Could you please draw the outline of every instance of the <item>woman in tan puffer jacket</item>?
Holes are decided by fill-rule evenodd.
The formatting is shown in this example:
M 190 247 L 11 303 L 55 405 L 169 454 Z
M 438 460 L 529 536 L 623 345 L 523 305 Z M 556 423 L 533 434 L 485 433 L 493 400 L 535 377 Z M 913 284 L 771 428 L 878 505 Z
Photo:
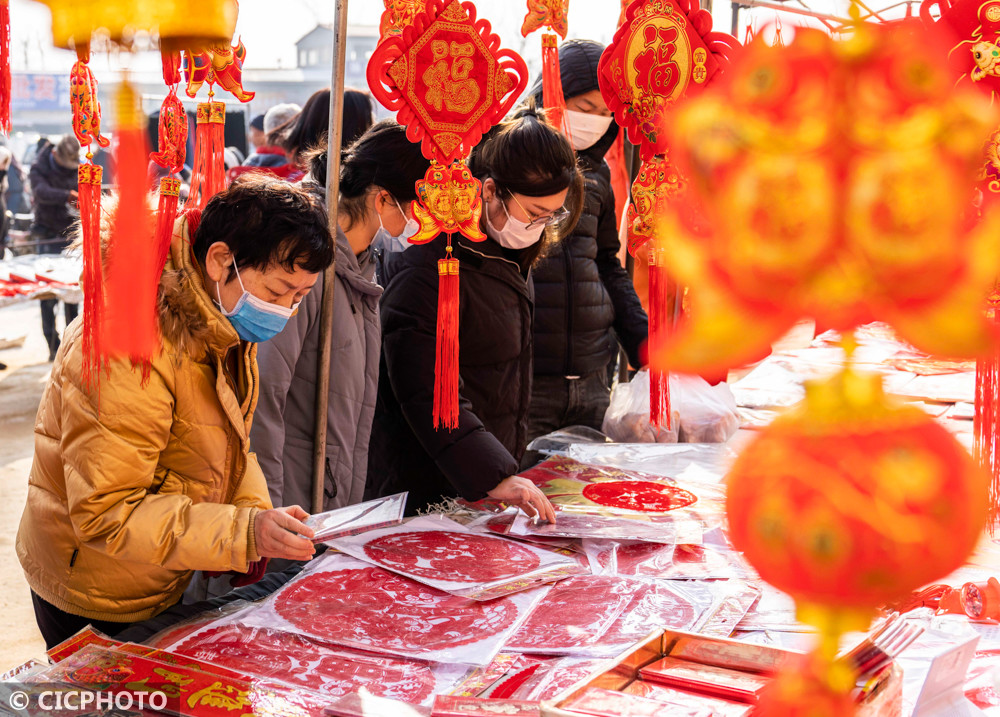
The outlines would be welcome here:
M 191 212 L 178 220 L 158 292 L 162 350 L 153 360 L 147 385 L 128 360 L 113 360 L 101 375 L 99 389 L 88 390 L 82 382 L 82 319 L 68 328 L 36 417 L 34 459 L 16 549 L 32 593 L 37 622 L 49 647 L 91 622 L 110 633 L 155 615 L 179 601 L 194 570 L 249 572 L 262 557 L 306 559 L 312 555 L 311 532 L 299 521 L 307 515 L 300 507 L 271 509 L 265 478 L 247 442 L 259 391 L 255 340 L 267 333 L 254 325 L 254 306 L 288 315 L 332 260 L 333 248 L 322 208 L 308 192 L 271 178 L 250 176 L 211 200 L 201 216 Z

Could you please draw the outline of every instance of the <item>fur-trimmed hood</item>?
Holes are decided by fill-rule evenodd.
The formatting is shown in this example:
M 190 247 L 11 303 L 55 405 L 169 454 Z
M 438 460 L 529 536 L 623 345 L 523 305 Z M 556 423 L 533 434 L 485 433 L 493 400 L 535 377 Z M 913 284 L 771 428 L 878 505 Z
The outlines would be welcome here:
M 187 353 L 201 361 L 212 354 L 224 357 L 229 348 L 239 343 L 240 339 L 232 325 L 222 314 L 206 290 L 202 274 L 191 253 L 191 234 L 188 217 L 182 213 L 175 221 L 169 254 L 160 276 L 158 295 L 158 311 L 161 334 L 165 344 L 172 346 L 175 351 Z M 106 271 L 113 224 L 117 209 L 117 197 L 104 197 L 102 201 L 101 228 L 101 249 Z M 73 248 L 82 248 L 82 238 L 78 224 L 75 229 Z

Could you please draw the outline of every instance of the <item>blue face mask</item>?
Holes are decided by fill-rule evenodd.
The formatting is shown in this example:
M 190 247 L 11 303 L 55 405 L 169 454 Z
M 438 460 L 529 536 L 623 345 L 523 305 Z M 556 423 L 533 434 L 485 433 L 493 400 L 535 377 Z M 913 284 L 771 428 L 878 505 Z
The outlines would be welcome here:
M 217 289 L 218 304 L 221 312 L 230 322 L 242 340 L 259 343 L 275 337 L 284 327 L 298 307 L 298 303 L 289 309 L 265 301 L 248 292 L 244 287 L 237 266 L 236 273 L 243 293 L 232 310 L 227 312 L 223 307 L 218 284 Z
M 380 214 L 379 216 L 380 226 L 373 239 L 372 246 L 375 250 L 381 249 L 387 253 L 396 253 L 405 251 L 411 245 L 408 240 L 412 236 L 417 233 L 420 227 L 419 223 L 413 218 L 408 218 L 402 232 L 398 237 L 391 235 L 384 226 Z M 406 216 L 398 202 L 394 199 L 400 214 L 405 218 Z

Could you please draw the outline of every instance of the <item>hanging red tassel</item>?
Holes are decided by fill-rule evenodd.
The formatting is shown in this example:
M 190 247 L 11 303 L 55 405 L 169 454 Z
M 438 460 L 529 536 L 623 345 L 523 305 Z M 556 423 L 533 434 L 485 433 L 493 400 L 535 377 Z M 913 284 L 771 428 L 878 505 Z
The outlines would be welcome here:
M 116 158 L 118 206 L 113 224 L 107 286 L 108 318 L 103 338 L 109 357 L 115 358 L 129 356 L 135 363 L 149 360 L 158 349 L 158 330 L 155 310 L 160 273 L 154 265 L 157 249 L 152 241 L 153 221 L 146 194 L 146 166 L 148 151 L 144 118 L 139 108 L 137 93 L 128 81 L 123 81 L 118 96 L 118 149 Z
M 435 428 L 444 427 L 452 431 L 458 427 L 459 409 L 458 391 L 459 381 L 459 261 L 452 257 L 452 249 L 449 241 L 446 258 L 438 260 L 439 279 L 436 336 L 436 352 L 433 417 Z
M 167 177 L 160 180 L 160 187 L 156 229 L 154 245 L 157 251 L 154 267 L 158 273 L 162 273 L 169 251 L 173 234 L 173 230 L 177 214 L 181 181 Z
M 995 534 L 997 520 L 1000 515 L 1000 462 L 997 458 L 1000 447 L 1000 387 L 1000 349 L 994 349 L 993 354 L 977 361 L 975 392 L 974 431 L 974 455 L 977 461 L 988 470 L 991 477 L 989 493 L 989 511 L 988 528 L 991 535 Z M 1000 285 L 995 285 L 987 300 L 987 318 L 1000 325 Z
M 81 376 L 85 388 L 89 390 L 99 385 L 99 372 L 103 361 L 100 336 L 104 303 L 104 272 L 100 230 L 102 167 L 88 162 L 78 168 L 78 203 L 81 227 L 83 262 L 82 288 L 84 295 L 83 326 L 83 360 Z
M 226 184 L 224 157 L 225 103 L 219 102 L 198 103 L 195 156 L 195 162 L 190 184 L 190 191 L 186 206 L 204 209 L 210 198 L 225 188 Z
M 744 45 L 749 45 L 755 38 L 755 32 L 751 23 L 747 22 L 746 31 Z
M 670 288 L 672 284 L 665 270 L 663 252 L 657 245 L 655 239 L 648 244 L 649 258 L 648 288 L 649 294 L 649 340 L 650 422 L 655 428 L 671 429 L 671 411 L 669 373 L 662 367 L 661 349 L 671 324 L 670 315 Z
M 558 50 L 558 36 L 546 32 L 542 37 L 542 50 L 543 104 L 550 123 L 561 130 L 572 143 L 572 139 L 568 124 L 565 120 L 566 105 L 562 86 Z
M 0 0 L 0 132 L 9 135 L 12 128 L 10 104 L 11 100 L 11 68 L 10 47 L 11 33 L 9 0 Z

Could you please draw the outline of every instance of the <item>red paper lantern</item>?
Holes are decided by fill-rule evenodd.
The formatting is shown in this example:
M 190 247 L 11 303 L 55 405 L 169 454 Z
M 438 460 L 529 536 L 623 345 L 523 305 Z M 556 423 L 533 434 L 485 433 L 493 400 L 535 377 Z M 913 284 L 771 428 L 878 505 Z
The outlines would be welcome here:
M 807 385 L 806 401 L 796 409 L 780 417 L 743 451 L 728 476 L 727 507 L 731 539 L 765 580 L 793 596 L 801 606 L 816 606 L 866 619 L 875 607 L 903 596 L 959 567 L 974 547 L 982 531 L 986 514 L 987 476 L 949 432 L 918 408 L 890 403 L 881 391 L 880 377 L 846 371 L 832 379 Z

